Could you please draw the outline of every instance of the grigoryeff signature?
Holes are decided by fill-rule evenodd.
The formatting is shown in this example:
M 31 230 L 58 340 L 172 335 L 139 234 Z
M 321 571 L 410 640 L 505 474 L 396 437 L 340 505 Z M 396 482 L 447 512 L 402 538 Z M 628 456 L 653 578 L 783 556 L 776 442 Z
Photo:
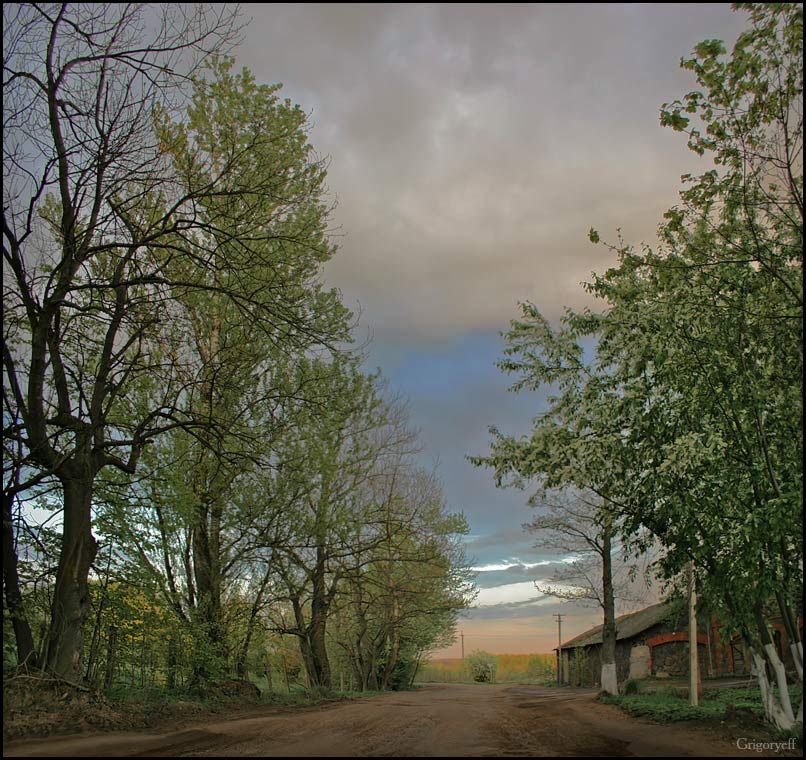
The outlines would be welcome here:
M 758 741 L 742 737 L 736 740 L 736 745 L 738 749 L 743 750 L 759 752 L 767 750 L 772 750 L 776 752 L 787 750 L 793 751 L 797 749 L 796 738 L 791 738 L 786 741 Z

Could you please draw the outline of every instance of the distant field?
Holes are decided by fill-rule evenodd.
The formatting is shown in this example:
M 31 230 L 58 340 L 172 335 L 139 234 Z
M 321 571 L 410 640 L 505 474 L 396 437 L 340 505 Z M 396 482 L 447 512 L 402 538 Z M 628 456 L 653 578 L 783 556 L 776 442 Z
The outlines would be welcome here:
M 501 654 L 494 656 L 497 662 L 496 682 L 551 682 L 556 675 L 554 654 Z M 470 681 L 470 676 L 463 671 L 461 658 L 434 658 L 421 664 L 416 680 L 420 682 L 437 682 L 446 683 Z

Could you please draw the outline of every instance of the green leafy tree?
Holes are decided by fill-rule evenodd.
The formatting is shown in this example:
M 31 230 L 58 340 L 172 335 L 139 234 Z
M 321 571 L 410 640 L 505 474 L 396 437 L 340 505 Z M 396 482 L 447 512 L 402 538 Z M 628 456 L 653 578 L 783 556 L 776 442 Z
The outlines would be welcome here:
M 517 391 L 549 386 L 555 390 L 545 411 L 535 419 L 531 434 L 519 440 L 491 428 L 494 438 L 490 457 L 470 457 L 472 463 L 493 468 L 497 485 L 533 486 L 536 490 L 529 502 L 538 509 L 552 503 L 527 526 L 541 541 L 565 552 L 580 552 L 596 558 L 597 578 L 584 580 L 585 595 L 595 598 L 603 609 L 602 689 L 617 695 L 615 604 L 612 563 L 612 544 L 618 525 L 618 506 L 624 499 L 623 475 L 627 453 L 624 448 L 620 421 L 611 415 L 618 408 L 616 388 L 595 362 L 586 362 L 583 343 L 591 324 L 569 312 L 560 328 L 554 329 L 533 304 L 522 304 L 522 319 L 512 322 L 504 358 L 497 364 L 503 371 L 520 375 L 511 388 Z M 570 594 L 549 586 L 543 591 L 561 596 Z M 581 574 L 587 569 L 579 564 L 567 572 Z
M 661 247 L 637 251 L 621 242 L 611 247 L 618 264 L 592 280 L 588 289 L 609 304 L 603 313 L 567 314 L 559 330 L 553 330 L 534 307 L 524 306 L 524 319 L 508 335 L 510 359 L 501 366 L 523 373 L 522 387 L 553 385 L 557 390 L 547 414 L 536 419 L 533 435 L 518 442 L 498 435 L 490 459 L 499 476 L 539 477 L 545 486 L 587 488 L 607 499 L 627 540 L 645 530 L 664 544 L 663 569 L 670 578 L 693 562 L 700 585 L 712 599 L 719 599 L 751 645 L 769 720 L 786 729 L 798 721 L 789 702 L 785 672 L 771 639 L 768 622 L 771 605 L 777 607 L 789 634 L 796 671 L 802 680 L 802 645 L 792 609 L 802 594 L 802 103 L 802 9 L 794 5 L 739 5 L 750 13 L 751 29 L 739 37 L 729 59 L 721 43 L 707 40 L 683 66 L 695 72 L 701 89 L 662 110 L 662 123 L 688 132 L 692 150 L 713 156 L 717 168 L 687 179 L 689 185 L 661 228 Z M 582 342 L 595 339 L 595 359 L 582 366 Z
M 751 28 L 739 37 L 729 58 L 720 42 L 704 41 L 682 65 L 695 73 L 701 89 L 662 109 L 662 122 L 689 134 L 689 146 L 699 154 L 712 156 L 717 167 L 689 180 L 680 206 L 667 213 L 661 250 L 638 252 L 619 246 L 619 267 L 594 280 L 593 291 L 614 305 L 604 324 L 601 357 L 623 381 L 624 395 L 633 394 L 643 405 L 643 414 L 629 414 L 630 447 L 653 467 L 632 470 L 631 524 L 650 525 L 669 547 L 668 565 L 678 570 L 687 555 L 701 568 L 701 583 L 724 602 L 751 645 L 768 718 L 783 729 L 802 719 L 802 704 L 797 719 L 789 703 L 784 670 L 774 646 L 767 621 L 773 605 L 786 626 L 796 671 L 802 681 L 802 645 L 794 611 L 802 595 L 802 96 L 803 92 L 802 9 L 796 5 L 738 4 L 749 13 Z M 778 697 L 769 681 L 777 682 Z
M 223 417 L 209 406 L 211 379 L 223 348 L 215 337 L 217 320 L 238 322 L 275 347 L 281 340 L 303 349 L 331 341 L 345 315 L 336 295 L 315 284 L 319 267 L 334 251 L 325 236 L 327 210 L 322 203 L 324 170 L 308 143 L 300 110 L 276 100 L 275 89 L 257 87 L 249 75 L 230 76 L 230 63 L 219 59 L 211 81 L 198 80 L 193 102 L 186 108 L 199 63 L 227 46 L 237 31 L 230 10 L 167 5 L 152 17 L 145 6 L 12 5 L 4 8 L 4 261 L 10 275 L 4 293 L 4 406 L 13 453 L 4 483 L 7 499 L 26 494 L 39 484 L 57 482 L 62 495 L 63 531 L 44 665 L 64 677 L 80 678 L 83 628 L 90 606 L 89 571 L 97 551 L 92 512 L 100 478 L 114 470 L 133 477 L 146 447 L 168 431 L 185 430 L 206 450 L 219 446 Z M 236 341 L 235 327 L 223 340 Z M 197 351 L 207 340 L 207 358 Z
M 40 483 L 57 481 L 63 498 L 63 531 L 44 665 L 62 676 L 80 678 L 83 624 L 89 609 L 88 573 L 97 551 L 91 516 L 94 484 L 105 467 L 133 473 L 146 440 L 178 420 L 175 389 L 159 355 L 160 305 L 165 299 L 166 259 L 155 251 L 194 229 L 193 215 L 179 211 L 195 198 L 174 192 L 175 168 L 161 152 L 151 115 L 160 103 L 166 109 L 181 100 L 186 77 L 205 56 L 228 43 L 236 30 L 230 11 L 166 7 L 146 23 L 144 6 L 87 6 L 15 4 L 4 7 L 4 269 L 10 274 L 4 292 L 4 404 L 12 424 L 5 432 L 17 445 L 12 465 L 21 475 L 5 479 L 6 496 L 25 494 Z M 132 410 L 125 393 L 152 377 L 161 377 L 165 391 L 161 403 L 147 410 Z M 161 213 L 150 199 L 160 195 Z
M 188 171 L 187 184 L 215 184 L 216 194 L 199 207 L 199 216 L 216 240 L 204 244 L 232 266 L 245 298 L 263 303 L 284 319 L 256 330 L 237 299 L 222 298 L 217 270 L 199 274 L 191 260 L 183 277 L 202 281 L 203 290 L 177 289 L 174 300 L 178 320 L 188 337 L 182 346 L 188 385 L 195 390 L 188 402 L 193 418 L 210 424 L 174 432 L 162 448 L 160 460 L 185 464 L 171 479 L 170 489 L 151 488 L 151 510 L 180 512 L 187 530 L 184 540 L 189 566 L 185 611 L 201 654 L 196 676 L 200 682 L 220 677 L 229 658 L 224 601 L 226 582 L 239 571 L 251 548 L 249 527 L 254 521 L 254 501 L 244 504 L 245 489 L 238 484 L 256 467 L 269 466 L 272 440 L 283 423 L 282 398 L 305 399 L 306 390 L 287 381 L 296 361 L 307 351 L 349 340 L 347 313 L 334 292 L 323 289 L 318 279 L 322 263 L 334 253 L 324 234 L 328 211 L 322 202 L 324 168 L 307 142 L 306 117 L 299 107 L 277 100 L 277 88 L 257 84 L 247 70 L 233 76 L 231 59 L 213 61 L 209 79 L 197 81 L 187 122 L 161 124 L 162 141 Z M 199 150 L 213 159 L 206 166 L 198 163 Z M 253 236 L 249 227 L 255 219 L 262 234 Z M 170 581 L 171 566 L 163 560 L 164 577 Z
M 355 545 L 360 548 L 346 562 L 338 602 L 333 639 L 345 656 L 361 689 L 401 688 L 411 684 L 420 661 L 427 652 L 453 639 L 457 613 L 469 603 L 472 593 L 463 551 L 456 538 L 467 531 L 464 517 L 447 513 L 439 485 L 434 475 L 419 470 L 403 457 L 386 465 L 372 481 L 366 497 L 374 506 L 371 521 L 355 529 L 364 533 L 363 540 L 356 535 Z
M 369 523 L 371 506 L 361 498 L 362 490 L 383 458 L 408 446 L 413 436 L 403 425 L 396 409 L 381 397 L 377 376 L 362 373 L 353 357 L 335 361 L 313 360 L 299 370 L 308 377 L 306 385 L 317 394 L 313 404 L 298 405 L 293 428 L 289 428 L 277 453 L 275 489 L 294 496 L 288 505 L 287 536 L 276 544 L 276 567 L 285 589 L 285 601 L 291 606 L 292 620 L 277 624 L 283 632 L 297 637 L 311 686 L 329 688 L 332 684 L 326 634 L 330 609 L 337 594 L 345 563 L 357 550 L 354 526 L 359 527 L 358 541 L 364 539 L 364 526 Z
M 565 600 L 585 604 L 594 604 L 603 610 L 603 618 L 600 685 L 603 691 L 617 696 L 619 690 L 616 665 L 616 611 L 617 601 L 637 600 L 642 596 L 632 584 L 632 569 L 628 568 L 624 550 L 621 559 L 614 555 L 618 528 L 616 510 L 597 497 L 590 499 L 585 494 L 575 493 L 553 498 L 525 527 L 535 536 L 536 545 L 573 555 L 546 583 L 535 583 L 536 588 L 543 593 Z

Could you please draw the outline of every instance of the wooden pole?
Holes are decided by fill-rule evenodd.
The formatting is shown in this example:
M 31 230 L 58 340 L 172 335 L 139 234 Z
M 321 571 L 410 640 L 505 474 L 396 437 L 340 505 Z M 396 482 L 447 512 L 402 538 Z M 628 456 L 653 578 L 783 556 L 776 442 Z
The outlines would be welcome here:
M 688 586 L 689 616 L 689 704 L 693 706 L 698 706 L 699 696 L 699 675 L 698 652 L 696 607 L 696 595 L 694 569 L 693 562 L 689 562 L 689 582 Z
M 559 614 L 554 615 L 558 623 L 558 659 L 557 670 L 558 686 L 562 686 L 562 632 L 561 634 L 562 626 L 562 620 L 565 615 Z
M 463 681 L 466 675 L 465 670 L 465 659 L 464 638 L 464 634 L 462 630 L 460 634 L 461 640 L 461 668 L 460 681 Z

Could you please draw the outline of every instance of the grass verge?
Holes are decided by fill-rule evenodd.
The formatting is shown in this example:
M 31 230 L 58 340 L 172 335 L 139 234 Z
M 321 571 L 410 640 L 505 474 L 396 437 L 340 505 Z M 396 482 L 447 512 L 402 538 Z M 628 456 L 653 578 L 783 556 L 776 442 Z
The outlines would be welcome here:
M 714 727 L 729 725 L 751 727 L 768 733 L 778 739 L 795 739 L 798 746 L 802 748 L 802 726 L 791 732 L 776 732 L 765 720 L 760 691 L 757 687 L 705 689 L 697 707 L 688 704 L 687 690 L 676 688 L 662 689 L 644 693 L 632 693 L 618 696 L 600 695 L 599 702 L 616 705 L 632 716 L 644 718 L 661 723 L 693 721 Z M 802 685 L 791 685 L 789 689 L 791 701 L 796 712 L 802 697 Z

